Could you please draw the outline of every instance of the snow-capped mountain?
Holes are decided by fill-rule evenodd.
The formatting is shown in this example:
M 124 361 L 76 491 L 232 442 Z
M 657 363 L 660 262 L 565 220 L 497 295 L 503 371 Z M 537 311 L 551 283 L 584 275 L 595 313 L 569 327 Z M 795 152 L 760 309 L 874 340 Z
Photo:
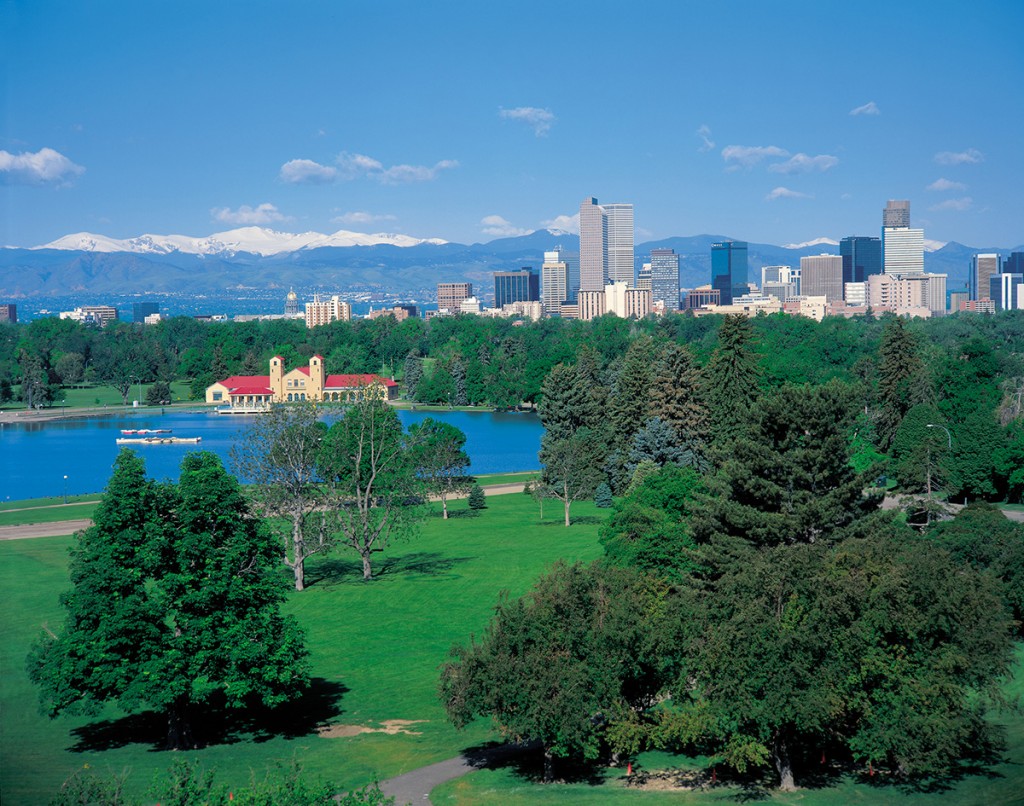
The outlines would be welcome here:
M 217 233 L 201 238 L 179 235 L 159 235 L 145 234 L 134 238 L 118 239 L 86 232 L 71 234 L 32 249 L 48 249 L 104 253 L 169 254 L 175 252 L 188 254 L 229 256 L 239 253 L 248 253 L 266 256 L 324 247 L 372 246 L 383 244 L 399 247 L 410 247 L 422 244 L 447 244 L 443 239 L 420 239 L 401 234 L 387 233 L 368 234 L 341 230 L 329 235 L 313 232 L 295 234 L 252 226 Z
M 826 237 L 822 237 L 797 244 L 785 244 L 782 248 L 789 249 L 801 249 L 820 245 L 825 246 L 838 246 L 839 242 L 833 239 Z

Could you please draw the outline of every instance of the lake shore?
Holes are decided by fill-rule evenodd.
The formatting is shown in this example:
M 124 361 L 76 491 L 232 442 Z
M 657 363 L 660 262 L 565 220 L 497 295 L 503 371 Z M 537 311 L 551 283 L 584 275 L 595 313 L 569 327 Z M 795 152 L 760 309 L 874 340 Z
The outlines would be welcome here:
M 123 406 L 59 407 L 30 410 L 0 410 L 0 423 L 21 423 L 44 422 L 87 417 L 120 416 L 139 413 L 151 414 L 164 410 L 180 411 L 206 408 L 206 404 L 197 401 L 189 403 L 171 404 L 160 407 L 139 406 L 141 407 Z

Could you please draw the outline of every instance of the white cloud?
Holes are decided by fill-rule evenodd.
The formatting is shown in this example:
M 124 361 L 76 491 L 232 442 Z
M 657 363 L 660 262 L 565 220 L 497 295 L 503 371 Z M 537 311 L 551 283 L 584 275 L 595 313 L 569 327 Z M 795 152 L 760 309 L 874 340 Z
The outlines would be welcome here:
M 375 214 L 363 211 L 354 211 L 341 214 L 331 219 L 332 223 L 337 223 L 355 225 L 364 225 L 387 221 L 396 221 L 396 216 L 388 214 Z
M 579 234 L 580 229 L 579 222 L 579 213 L 572 215 L 559 215 L 552 219 L 541 222 L 541 226 L 549 230 L 562 233 Z
M 713 150 L 716 144 L 711 138 L 711 129 L 706 124 L 702 124 L 696 131 L 696 134 L 703 142 L 702 146 L 697 150 L 701 152 L 707 152 Z
M 533 127 L 535 135 L 539 137 L 546 135 L 556 118 L 550 110 L 536 107 L 520 107 L 508 109 L 499 106 L 499 116 L 504 119 L 522 121 Z
M 768 167 L 769 171 L 783 174 L 806 173 L 815 171 L 823 172 L 837 165 L 839 161 L 837 157 L 830 155 L 818 155 L 813 157 L 803 153 L 797 153 L 785 162 L 773 164 Z
M 444 170 L 455 168 L 459 164 L 454 160 L 442 160 L 431 167 L 403 164 L 386 167 L 380 161 L 366 155 L 344 152 L 338 156 L 336 161 L 339 167 L 339 178 L 350 180 L 364 177 L 373 179 L 383 184 L 398 184 L 433 180 Z
M 499 215 L 490 215 L 481 219 L 482 232 L 486 234 L 498 237 L 511 237 L 529 234 L 532 230 L 519 228 Z
M 928 208 L 931 211 L 964 211 L 970 208 L 973 203 L 972 197 L 961 197 L 963 198 L 949 199 Z
M 849 112 L 849 115 L 853 116 L 866 115 L 876 116 L 881 114 L 877 105 L 873 100 L 863 105 L 856 107 Z
M 936 191 L 940 192 L 954 190 L 966 190 L 966 185 L 965 184 L 943 178 L 939 178 L 934 182 L 927 186 L 926 190 L 931 191 Z
M 23 184 L 36 185 L 50 183 L 61 185 L 70 184 L 73 178 L 83 173 L 85 168 L 76 164 L 60 153 L 50 148 L 43 148 L 36 152 L 23 152 L 17 155 L 0 149 L 0 184 Z
M 338 170 L 332 167 L 323 165 L 309 159 L 295 159 L 284 164 L 280 170 L 280 179 L 286 183 L 297 184 L 324 184 L 332 182 L 337 178 Z
M 981 163 L 984 159 L 983 154 L 975 148 L 970 148 L 962 152 L 940 152 L 935 155 L 934 159 L 938 164 L 947 165 L 972 164 Z
M 234 211 L 229 208 L 211 208 L 211 215 L 215 220 L 225 223 L 239 225 L 259 225 L 292 220 L 291 218 L 280 213 L 274 204 L 264 203 L 254 208 L 244 204 Z
M 730 145 L 723 148 L 722 153 L 723 160 L 733 168 L 742 167 L 750 168 L 769 157 L 784 157 L 789 156 L 789 152 L 777 146 L 750 146 Z
M 794 191 L 785 187 L 780 186 L 773 189 L 770 193 L 766 195 L 765 200 L 772 201 L 779 199 L 804 199 L 813 197 L 805 193 Z

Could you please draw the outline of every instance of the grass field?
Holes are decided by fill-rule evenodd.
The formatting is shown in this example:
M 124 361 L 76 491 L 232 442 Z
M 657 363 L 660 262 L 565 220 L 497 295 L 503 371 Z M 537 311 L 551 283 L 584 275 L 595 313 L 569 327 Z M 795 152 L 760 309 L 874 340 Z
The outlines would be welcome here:
M 66 506 L 62 505 L 36 508 L 28 508 L 11 511 L 0 511 L 0 526 L 46 523 L 91 518 L 98 503 L 94 501 L 83 503 L 70 503 Z M 84 496 L 82 497 L 95 499 L 95 496 Z
M 290 597 L 287 608 L 306 627 L 316 685 L 288 725 L 222 725 L 222 740 L 188 756 L 217 769 L 219 781 L 243 783 L 274 760 L 298 758 L 309 773 L 327 778 L 346 788 L 395 775 L 454 756 L 462 750 L 497 738 L 485 719 L 460 733 L 447 724 L 436 696 L 438 669 L 453 642 L 464 642 L 484 627 L 502 588 L 518 596 L 557 558 L 587 560 L 599 556 L 597 524 L 608 512 L 583 503 L 573 507 L 578 523 L 568 530 L 560 525 L 561 507 L 547 505 L 541 522 L 536 504 L 522 495 L 491 496 L 482 515 L 471 517 L 462 501 L 451 507 L 456 516 L 444 523 L 436 511 L 415 540 L 395 546 L 377 561 L 381 576 L 370 584 L 360 582 L 355 555 L 337 554 L 309 567 L 310 589 Z M 0 542 L 0 587 L 5 593 L 5 616 L 0 627 L 0 803 L 45 804 L 69 773 L 86 765 L 103 773 L 130 771 L 129 788 L 136 794 L 144 794 L 155 772 L 164 770 L 180 755 L 159 750 L 164 728 L 159 719 L 131 718 L 109 709 L 96 719 L 66 718 L 50 721 L 37 712 L 35 691 L 24 674 L 25 653 L 44 625 L 54 629 L 60 622 L 59 593 L 67 587 L 66 566 L 70 537 Z M 725 785 L 706 792 L 641 792 L 624 786 L 622 769 L 604 770 L 602 786 L 585 783 L 537 785 L 513 768 L 480 771 L 440 787 L 431 795 L 434 804 L 535 804 L 718 803 L 748 800 L 751 793 Z M 766 797 L 771 803 L 835 806 L 842 804 L 1021 804 L 1024 790 L 1024 719 L 1018 714 L 996 717 L 1007 725 L 1007 762 L 953 784 L 950 792 L 908 794 L 894 787 L 872 787 L 846 777 L 828 787 Z M 317 735 L 318 724 L 379 728 L 386 720 L 410 720 L 406 734 L 367 733 L 342 739 Z M 649 770 L 686 765 L 690 760 L 649 753 L 639 760 Z M 1024 651 L 1009 693 L 1024 693 Z
M 62 388 L 58 396 L 63 395 L 63 400 L 58 399 L 51 408 L 60 409 L 61 405 L 71 408 L 89 408 L 97 406 L 120 407 L 124 405 L 121 395 L 113 386 L 92 385 L 79 388 Z M 190 383 L 182 381 L 175 381 L 170 384 L 172 404 L 190 401 Z M 138 384 L 133 384 L 128 397 L 130 407 L 135 399 L 142 401 L 139 405 L 144 405 L 145 396 L 151 384 L 143 383 L 140 388 Z M 3 405 L 4 410 L 23 410 L 25 405 L 13 402 Z M 21 392 L 16 387 L 15 397 Z

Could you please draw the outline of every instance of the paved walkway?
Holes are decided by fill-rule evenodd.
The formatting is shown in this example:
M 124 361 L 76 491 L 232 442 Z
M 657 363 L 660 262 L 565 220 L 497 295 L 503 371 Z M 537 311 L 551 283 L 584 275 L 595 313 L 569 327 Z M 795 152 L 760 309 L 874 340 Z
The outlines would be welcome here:
M 395 798 L 395 806 L 404 806 L 424 804 L 430 806 L 429 792 L 441 784 L 530 750 L 536 750 L 535 744 L 525 746 L 506 744 L 450 759 L 420 768 L 380 783 L 380 787 L 384 794 Z

